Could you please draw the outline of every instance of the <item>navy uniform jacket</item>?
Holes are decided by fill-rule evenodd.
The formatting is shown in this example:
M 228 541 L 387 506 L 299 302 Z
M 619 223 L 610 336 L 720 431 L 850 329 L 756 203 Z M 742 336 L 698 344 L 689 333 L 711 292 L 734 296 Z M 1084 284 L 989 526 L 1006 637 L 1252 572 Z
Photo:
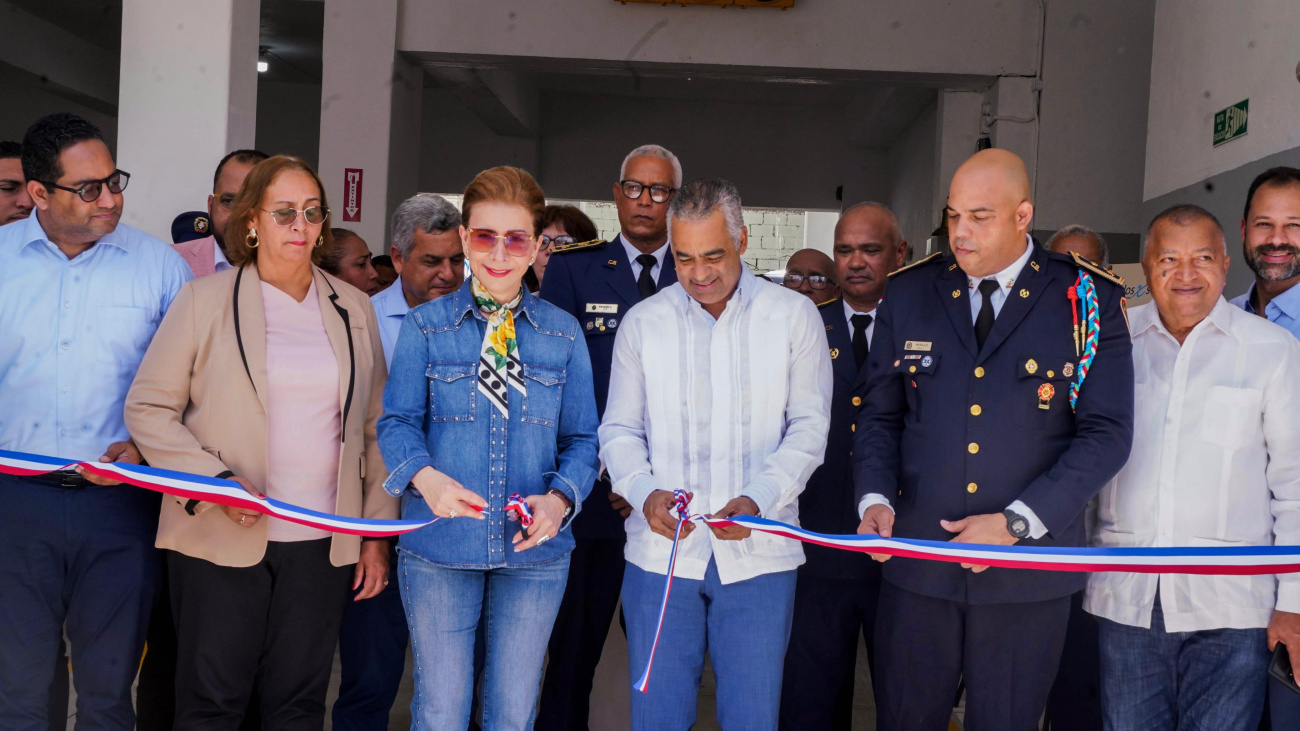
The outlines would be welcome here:
M 889 497 L 896 510 L 894 537 L 946 540 L 952 537 L 938 521 L 999 512 L 1021 499 L 1049 529 L 1041 540 L 1024 539 L 1017 545 L 1086 546 L 1083 515 L 1086 504 L 1125 464 L 1132 443 L 1134 384 L 1131 341 L 1123 310 L 1121 281 L 1089 265 L 1036 247 L 1011 288 L 982 350 L 977 351 L 967 277 L 950 255 L 932 257 L 895 273 L 877 313 L 866 396 L 855 434 L 854 477 L 857 497 L 874 492 Z M 993 568 L 977 575 L 953 563 L 894 558 L 883 565 L 884 579 L 908 591 L 945 600 L 975 604 L 1042 601 L 1067 595 L 1084 588 L 1086 573 Z M 1101 314 L 1099 349 L 1080 391 L 1076 413 L 1070 410 L 1068 390 L 1078 367 L 1068 291 L 1085 268 L 1096 284 Z
M 638 285 L 620 237 L 612 241 L 573 247 L 557 247 L 548 262 L 540 292 L 540 297 L 568 312 L 577 319 L 585 335 L 591 360 L 598 417 L 603 415 L 608 395 L 613 347 L 618 328 L 630 308 L 640 301 Z M 622 517 L 609 505 L 609 481 L 597 480 L 573 526 L 576 538 L 622 539 L 625 535 Z M 673 256 L 667 251 L 660 269 L 657 286 L 662 289 L 677 282 Z
M 854 534 L 859 522 L 856 515 L 852 465 L 854 422 L 858 415 L 866 389 L 867 368 L 857 369 L 854 359 L 851 328 L 846 319 L 842 300 L 838 298 L 818 306 L 825 326 L 834 374 L 834 384 L 827 446 L 823 462 L 812 474 L 799 498 L 799 523 L 805 529 L 828 534 Z M 833 579 L 860 579 L 871 573 L 879 575 L 879 566 L 864 554 L 805 543 L 806 563 L 799 569 L 802 574 Z

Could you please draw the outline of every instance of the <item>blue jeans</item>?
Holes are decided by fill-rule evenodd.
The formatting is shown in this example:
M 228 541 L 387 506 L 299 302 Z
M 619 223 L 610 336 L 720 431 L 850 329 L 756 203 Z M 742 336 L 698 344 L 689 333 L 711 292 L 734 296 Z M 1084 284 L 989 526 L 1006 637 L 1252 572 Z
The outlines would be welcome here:
M 1254 731 L 1259 723 L 1263 707 L 1269 657 L 1264 629 L 1223 629 L 1192 632 L 1166 632 L 1158 595 L 1149 630 L 1101 619 L 1099 629 L 1103 714 L 1106 731 Z
M 760 731 L 777 729 L 785 653 L 790 633 L 797 571 L 777 572 L 726 585 L 721 584 L 715 562 L 710 560 L 704 580 L 675 579 L 647 693 L 632 691 L 632 728 L 636 731 L 688 731 L 696 722 L 696 703 L 706 649 L 717 678 L 717 719 L 724 730 Z M 666 575 L 647 572 L 628 562 L 625 571 L 622 594 L 627 631 L 631 683 L 640 676 L 650 656 Z
M 528 731 L 532 728 L 547 643 L 564 591 L 570 558 L 566 556 L 539 564 L 518 564 L 490 570 L 454 568 L 435 564 L 399 549 L 400 587 L 410 629 L 415 668 L 412 707 L 412 731 L 464 731 L 469 724 L 474 683 L 475 634 L 481 618 L 486 614 L 486 653 L 483 675 L 483 731 Z

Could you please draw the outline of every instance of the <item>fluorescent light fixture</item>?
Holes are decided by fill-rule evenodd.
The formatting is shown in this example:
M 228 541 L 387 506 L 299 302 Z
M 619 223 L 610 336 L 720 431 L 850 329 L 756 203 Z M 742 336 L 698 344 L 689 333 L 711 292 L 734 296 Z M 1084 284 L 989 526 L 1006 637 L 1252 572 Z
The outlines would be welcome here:
M 259 73 L 267 72 L 269 68 L 269 64 L 265 61 L 259 60 L 257 63 L 257 69 Z

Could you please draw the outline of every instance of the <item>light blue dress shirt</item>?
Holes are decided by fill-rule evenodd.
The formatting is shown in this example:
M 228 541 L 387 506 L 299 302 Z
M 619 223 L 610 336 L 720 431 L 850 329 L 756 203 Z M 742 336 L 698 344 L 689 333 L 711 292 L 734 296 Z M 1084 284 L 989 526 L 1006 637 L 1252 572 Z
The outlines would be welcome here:
M 1265 316 L 1267 320 L 1285 328 L 1300 339 L 1300 285 L 1295 285 L 1270 301 L 1265 308 Z M 1230 303 L 1252 314 L 1258 314 L 1255 310 L 1252 303 L 1255 287 L 1253 283 L 1250 289 L 1244 294 L 1231 300 Z
M 185 261 L 163 241 L 123 224 L 71 261 L 48 240 L 36 214 L 0 228 L 0 448 L 78 460 L 96 460 L 110 443 L 129 439 L 123 416 L 124 401 L 139 364 L 162 318 L 181 286 L 194 277 Z
M 394 350 L 400 333 L 403 321 L 410 308 L 405 299 L 400 276 L 389 287 L 370 297 L 376 313 L 382 346 L 387 366 L 391 369 Z

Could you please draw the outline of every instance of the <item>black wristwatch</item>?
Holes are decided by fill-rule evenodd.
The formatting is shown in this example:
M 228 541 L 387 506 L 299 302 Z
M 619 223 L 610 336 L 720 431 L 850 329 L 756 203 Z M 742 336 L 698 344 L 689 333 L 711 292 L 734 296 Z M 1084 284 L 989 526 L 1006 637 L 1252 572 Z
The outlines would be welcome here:
M 1006 509 L 1003 514 L 1006 518 L 1008 532 L 1014 537 L 1018 539 L 1028 538 L 1030 534 L 1030 525 L 1028 519 L 1010 509 Z

